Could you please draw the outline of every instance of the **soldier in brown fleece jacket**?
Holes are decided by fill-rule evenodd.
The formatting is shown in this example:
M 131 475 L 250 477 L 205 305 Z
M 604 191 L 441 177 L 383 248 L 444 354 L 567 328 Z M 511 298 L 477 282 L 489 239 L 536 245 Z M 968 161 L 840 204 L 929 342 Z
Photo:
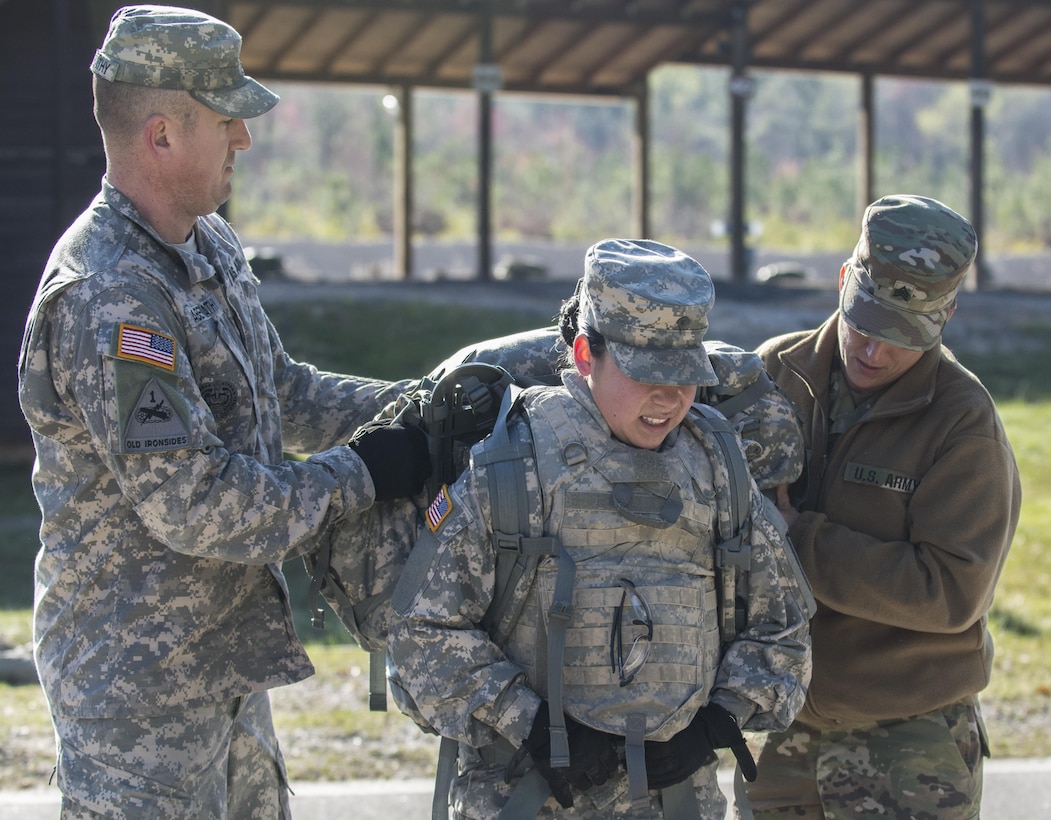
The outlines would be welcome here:
M 787 731 L 754 738 L 759 778 L 746 789 L 755 817 L 830 817 L 865 816 L 977 818 L 981 803 L 983 758 L 989 753 L 977 695 L 989 681 L 993 652 L 986 615 L 1018 521 L 1021 493 L 1016 462 L 990 394 L 941 344 L 942 329 L 955 309 L 957 291 L 976 254 L 977 242 L 971 223 L 939 202 L 916 196 L 888 196 L 867 208 L 857 248 L 840 272 L 840 308 L 818 329 L 772 338 L 758 350 L 771 376 L 800 411 L 808 457 L 802 477 L 779 497 L 779 505 L 819 606 L 812 625 L 814 672 L 804 709 Z

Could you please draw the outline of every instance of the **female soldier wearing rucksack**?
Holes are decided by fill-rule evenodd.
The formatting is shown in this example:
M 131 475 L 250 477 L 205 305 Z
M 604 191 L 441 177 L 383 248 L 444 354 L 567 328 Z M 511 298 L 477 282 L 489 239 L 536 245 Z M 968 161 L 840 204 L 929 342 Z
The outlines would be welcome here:
M 524 390 L 508 415 L 509 440 L 496 447 L 490 439 L 473 448 L 470 468 L 434 498 L 396 594 L 388 644 L 393 682 L 420 721 L 460 743 L 459 768 L 448 795 L 454 817 L 723 817 L 726 805 L 716 782 L 716 748 L 732 748 L 747 778 L 755 772 L 740 731 L 787 727 L 802 704 L 810 670 L 808 620 L 814 605 L 772 508 L 749 478 L 746 496 L 751 509 L 736 553 L 745 571 L 747 609 L 741 628 L 726 646 L 719 637 L 716 537 L 729 513 L 732 471 L 691 413 L 697 387 L 717 382 L 702 341 L 714 295 L 710 277 L 696 261 L 672 248 L 649 241 L 604 240 L 588 250 L 575 313 L 564 316 L 564 331 L 574 362 L 560 386 Z M 524 474 L 539 484 L 529 535 L 494 532 L 488 472 L 512 452 L 531 466 Z M 497 549 L 521 549 L 527 568 L 514 583 L 513 603 L 495 619 L 487 614 L 496 590 Z

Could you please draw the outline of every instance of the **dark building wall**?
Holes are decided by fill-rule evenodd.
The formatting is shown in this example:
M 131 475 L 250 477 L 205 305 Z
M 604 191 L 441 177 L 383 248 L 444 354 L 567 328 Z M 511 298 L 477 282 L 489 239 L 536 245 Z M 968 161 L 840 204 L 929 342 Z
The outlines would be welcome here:
M 0 157 L 0 247 L 4 248 L 5 295 L 0 301 L 0 425 L 0 452 L 6 454 L 28 452 L 31 437 L 17 402 L 17 358 L 26 316 L 38 281 L 54 242 L 97 192 L 105 168 L 101 139 L 93 119 L 89 64 L 116 3 L 79 0 L 0 0 Z

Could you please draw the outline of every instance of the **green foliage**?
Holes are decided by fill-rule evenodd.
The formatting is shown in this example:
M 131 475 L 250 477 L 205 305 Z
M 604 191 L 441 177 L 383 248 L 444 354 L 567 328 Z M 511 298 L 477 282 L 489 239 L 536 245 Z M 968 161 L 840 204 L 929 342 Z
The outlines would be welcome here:
M 381 104 L 381 89 L 278 83 L 282 104 L 253 123 L 254 148 L 239 158 L 232 216 L 245 234 L 342 240 L 389 231 L 392 191 L 394 120 Z M 634 101 L 626 98 L 586 99 L 497 94 L 493 98 L 492 217 L 496 238 L 546 237 L 574 241 L 624 233 L 632 227 Z M 765 226 L 758 244 L 793 252 L 851 248 L 858 219 L 858 117 L 861 83 L 854 76 L 755 72 L 756 90 L 746 109 L 746 215 Z M 728 70 L 668 64 L 654 71 L 649 81 L 650 201 L 654 237 L 683 244 L 708 239 L 713 220 L 727 220 L 730 198 Z M 970 213 L 970 105 L 966 83 L 879 77 L 875 83 L 875 193 L 917 192 L 938 198 L 965 214 Z M 1051 189 L 1042 183 L 1051 171 L 1051 107 L 1046 89 L 997 88 L 987 109 L 984 243 L 1002 252 L 1041 249 L 1051 246 Z M 420 89 L 413 92 L 414 223 L 419 230 L 445 238 L 467 238 L 476 233 L 478 101 L 472 92 Z
M 1022 248 L 1033 252 L 1046 251 L 1051 245 L 1051 193 L 1046 182 L 1051 174 L 1051 151 L 1034 157 L 1028 174 L 1009 174 L 1001 163 L 992 164 L 989 187 L 992 192 L 993 216 L 997 239 L 1008 238 Z
M 1051 421 L 1051 402 L 1001 402 L 1000 409 L 1021 471 L 1023 500 L 1019 525 L 999 583 L 990 617 L 990 630 L 994 637 L 996 648 L 994 673 L 983 699 L 987 705 L 986 714 L 997 755 L 1028 756 L 1048 754 L 1046 721 L 1038 718 L 1046 713 L 1051 687 L 1051 601 L 1046 592 L 1051 586 L 1051 552 L 1048 548 L 1048 534 L 1051 530 L 1051 443 L 1047 434 Z M 1001 724 L 1008 728 L 996 731 Z
M 415 188 L 414 201 L 417 212 L 436 212 L 443 216 L 448 227 L 444 236 L 461 238 L 475 235 L 477 219 L 476 214 L 478 164 L 476 154 L 477 103 L 472 95 L 438 94 L 420 91 L 414 95 L 415 117 L 415 133 L 413 167 Z

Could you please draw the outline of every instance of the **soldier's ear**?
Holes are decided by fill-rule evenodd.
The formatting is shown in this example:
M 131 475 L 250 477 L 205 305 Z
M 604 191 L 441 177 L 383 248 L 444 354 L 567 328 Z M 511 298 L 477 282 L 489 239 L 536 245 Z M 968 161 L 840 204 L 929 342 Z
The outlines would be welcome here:
M 167 159 L 171 152 L 171 144 L 169 140 L 170 122 L 166 115 L 160 114 L 153 114 L 143 126 L 142 137 L 147 150 L 150 155 L 158 159 Z
M 838 283 L 840 292 L 842 289 L 844 284 L 846 272 L 846 265 L 845 263 L 841 266 Z
M 584 334 L 579 334 L 574 338 L 573 351 L 574 361 L 576 368 L 581 375 L 586 377 L 590 375 L 592 371 L 592 355 L 589 342 Z

